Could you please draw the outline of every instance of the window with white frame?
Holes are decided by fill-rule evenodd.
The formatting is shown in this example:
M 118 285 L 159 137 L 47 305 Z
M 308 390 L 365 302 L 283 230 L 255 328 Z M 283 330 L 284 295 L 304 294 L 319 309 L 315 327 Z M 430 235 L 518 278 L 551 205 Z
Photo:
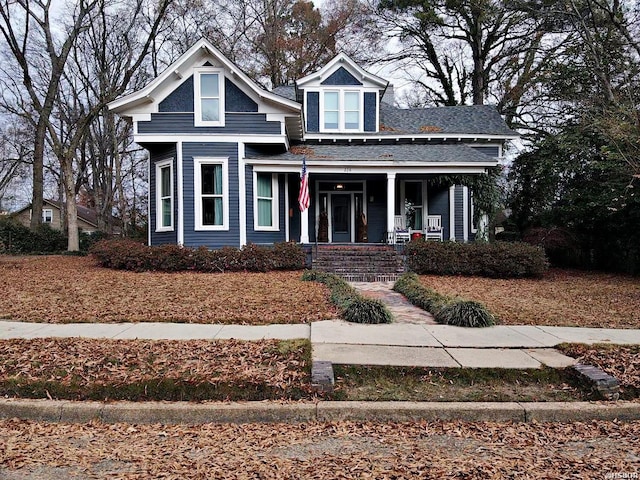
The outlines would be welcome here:
M 362 131 L 362 106 L 361 91 L 325 90 L 322 96 L 322 127 L 324 131 Z
M 406 226 L 412 230 L 423 230 L 423 196 L 422 181 L 406 181 L 404 185 L 405 193 L 405 204 Z
M 169 231 L 173 230 L 173 173 L 172 160 L 168 160 L 156 163 L 156 231 Z
M 276 231 L 279 229 L 278 206 L 278 187 L 277 174 L 257 172 L 254 175 L 254 230 L 265 230 Z
M 201 158 L 194 160 L 195 176 L 194 174 L 195 224 L 196 230 L 229 230 L 228 183 L 228 158 Z
M 53 221 L 53 210 L 51 209 L 43 209 L 42 212 L 42 222 L 46 224 L 51 224 Z
M 221 70 L 209 67 L 204 67 L 195 70 L 194 77 L 194 87 L 195 91 L 194 100 L 195 122 L 196 126 L 224 126 L 224 75 Z

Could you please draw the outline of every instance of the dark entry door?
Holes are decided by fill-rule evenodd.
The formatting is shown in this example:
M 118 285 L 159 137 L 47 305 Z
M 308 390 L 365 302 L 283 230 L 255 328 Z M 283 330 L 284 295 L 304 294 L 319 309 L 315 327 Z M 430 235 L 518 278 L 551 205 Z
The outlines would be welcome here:
M 345 194 L 333 194 L 331 198 L 332 208 L 332 242 L 351 242 L 351 213 L 350 209 L 351 199 L 351 195 Z

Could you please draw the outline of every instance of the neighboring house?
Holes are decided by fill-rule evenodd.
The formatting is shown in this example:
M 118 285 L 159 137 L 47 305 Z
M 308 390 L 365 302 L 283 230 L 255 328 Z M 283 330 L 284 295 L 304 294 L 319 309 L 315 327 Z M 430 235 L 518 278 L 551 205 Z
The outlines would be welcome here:
M 436 187 L 435 176 L 446 174 L 484 174 L 487 168 L 497 165 L 505 142 L 517 137 L 492 106 L 469 106 L 403 110 L 393 107 L 389 82 L 364 70 L 342 53 L 320 70 L 297 81 L 295 86 L 281 87 L 272 92 L 262 89 L 206 40 L 201 40 L 144 89 L 110 103 L 110 109 L 133 121 L 134 140 L 149 151 L 149 244 L 173 243 L 214 248 L 292 240 L 304 243 L 319 241 L 338 242 L 394 242 L 398 237 L 393 233 L 402 226 L 416 232 L 424 232 L 428 223 L 435 222 L 441 227 L 441 238 L 462 241 L 474 239 L 472 192 L 465 186 Z M 310 208 L 301 213 L 297 206 L 303 157 L 309 172 Z
M 42 222 L 47 225 L 56 230 L 63 230 L 60 202 L 44 199 L 42 213 Z M 82 232 L 91 233 L 98 231 L 96 212 L 79 204 L 77 207 L 78 225 Z M 24 226 L 30 226 L 31 216 L 31 204 L 12 214 L 11 216 L 16 219 Z

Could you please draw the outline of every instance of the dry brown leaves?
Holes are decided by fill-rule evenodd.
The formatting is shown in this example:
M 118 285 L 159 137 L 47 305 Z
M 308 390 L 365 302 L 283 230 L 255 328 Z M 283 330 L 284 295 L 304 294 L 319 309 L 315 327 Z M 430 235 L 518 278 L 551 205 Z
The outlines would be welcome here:
M 57 323 L 82 322 L 164 322 L 260 324 L 281 323 L 300 323 L 337 317 L 337 313 L 328 300 L 328 291 L 323 284 L 302 281 L 300 272 L 236 273 L 207 274 L 201 273 L 135 273 L 101 268 L 90 257 L 74 257 L 56 256 L 17 258 L 0 256 L 0 318 Z
M 519 324 L 617 328 L 640 328 L 640 279 L 636 278 L 612 274 L 552 269 L 542 280 L 522 279 L 511 279 L 507 280 L 472 277 L 459 277 L 421 276 L 423 284 L 441 293 L 449 295 L 458 295 L 465 298 L 482 302 L 498 317 L 499 323 L 511 325 Z
M 305 346 L 303 342 L 286 342 L 286 346 L 277 340 L 246 341 L 230 340 L 211 341 L 207 340 L 174 341 L 164 340 L 120 340 L 67 338 L 0 340 L 0 382 L 14 379 L 17 383 L 52 382 L 68 386 L 74 384 L 74 390 L 105 385 L 116 388 L 126 385 L 138 385 L 165 380 L 171 380 L 194 386 L 207 383 L 213 385 L 222 383 L 240 388 L 250 385 L 260 385 L 286 394 L 290 386 L 305 388 L 309 382 L 307 371 Z
M 570 344 L 558 346 L 562 351 L 568 355 L 577 359 L 579 363 L 596 366 L 615 377 L 619 380 L 623 388 L 634 388 L 640 392 L 640 346 L 599 345 Z
M 473 479 L 605 478 L 607 474 L 637 473 L 640 468 L 640 423 L 599 422 L 563 424 L 559 423 L 533 424 L 447 422 L 390 424 L 380 423 L 281 424 L 207 425 L 190 426 L 107 424 L 74 425 L 37 423 L 14 420 L 0 421 L 0 477 L 12 478 L 49 479 L 78 475 L 82 478 L 148 479 L 153 478 L 184 479 L 384 479 L 448 478 Z

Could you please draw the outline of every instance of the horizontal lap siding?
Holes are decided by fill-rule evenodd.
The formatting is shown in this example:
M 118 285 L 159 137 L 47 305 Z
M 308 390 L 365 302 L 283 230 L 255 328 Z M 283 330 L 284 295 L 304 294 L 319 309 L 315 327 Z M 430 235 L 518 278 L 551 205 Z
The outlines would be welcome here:
M 428 215 L 440 215 L 443 229 L 443 239 L 445 240 L 449 239 L 450 226 L 449 209 L 449 193 L 448 189 L 441 189 L 429 188 L 427 196 L 428 202 Z
M 237 247 L 240 245 L 239 226 L 238 164 L 238 143 L 183 143 L 183 182 L 184 204 L 184 245 L 192 247 L 204 246 L 214 249 L 229 246 Z M 195 225 L 194 172 L 194 157 L 228 157 L 228 183 L 227 187 L 229 192 L 229 231 L 195 231 Z
M 174 143 L 170 145 L 155 145 L 150 151 L 149 191 L 149 202 L 150 210 L 149 227 L 151 235 L 151 245 L 173 244 L 177 243 L 178 198 L 177 189 L 176 147 Z M 156 232 L 157 219 L 156 218 L 156 163 L 167 160 L 172 158 L 173 190 L 173 220 L 174 230 L 169 232 Z
M 367 193 L 367 227 L 368 241 L 371 243 L 386 242 L 386 210 L 387 212 L 386 180 L 369 180 L 366 185 Z M 372 196 L 374 201 L 368 202 Z
M 278 175 L 278 211 L 279 231 L 256 231 L 254 227 L 254 190 L 253 167 L 248 165 L 245 171 L 246 195 L 247 219 L 247 242 L 258 244 L 270 244 L 285 241 L 285 220 L 286 209 L 285 206 L 285 175 Z
M 266 121 L 266 114 L 252 113 L 226 113 L 225 118 L 225 127 L 212 127 L 194 126 L 194 113 L 152 113 L 150 122 L 138 122 L 138 134 L 161 134 L 165 133 L 172 134 L 254 134 L 258 135 L 265 134 L 281 134 L 281 123 L 277 121 Z

